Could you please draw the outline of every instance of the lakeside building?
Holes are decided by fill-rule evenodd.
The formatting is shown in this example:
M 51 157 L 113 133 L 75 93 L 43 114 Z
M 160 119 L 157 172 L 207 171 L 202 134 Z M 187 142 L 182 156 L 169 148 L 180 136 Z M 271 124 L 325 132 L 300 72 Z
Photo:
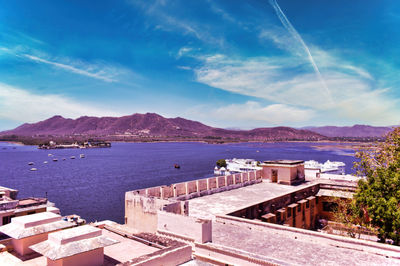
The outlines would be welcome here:
M 0 187 L 0 226 L 10 223 L 12 218 L 27 215 L 43 212 L 49 211 L 60 215 L 60 209 L 56 208 L 54 204 L 48 201 L 47 198 L 39 198 L 33 197 L 18 199 L 17 200 L 18 190 L 8 188 L 4 187 Z
M 0 264 L 9 265 L 201 265 L 314 265 L 318 264 L 337 265 L 347 264 L 378 265 L 400 265 L 400 247 L 373 242 L 373 238 L 357 239 L 327 233 L 336 230 L 321 230 L 321 220 L 327 221 L 323 228 L 335 226 L 331 223 L 332 207 L 338 197 L 344 200 L 351 198 L 356 187 L 356 178 L 349 180 L 341 175 L 330 175 L 330 179 L 320 178 L 307 178 L 304 172 L 304 162 L 299 160 L 276 160 L 263 162 L 261 170 L 195 180 L 125 192 L 125 224 L 120 224 L 110 221 L 105 221 L 55 232 L 49 232 L 47 239 L 28 247 L 36 253 L 22 256 L 17 254 L 12 245 L 0 241 Z M 26 224 L 29 215 L 18 218 Z
M 322 175 L 330 174 L 337 175 L 345 175 L 345 162 L 333 161 L 328 160 L 324 163 L 320 163 L 314 160 L 304 161 L 304 176 L 312 178 L 318 178 Z M 234 158 L 232 159 L 225 159 L 226 167 L 222 167 L 214 166 L 214 175 L 228 175 L 245 172 L 260 170 L 262 169 L 261 162 L 251 159 L 240 159 Z M 277 161 L 285 161 L 283 160 L 274 160 Z

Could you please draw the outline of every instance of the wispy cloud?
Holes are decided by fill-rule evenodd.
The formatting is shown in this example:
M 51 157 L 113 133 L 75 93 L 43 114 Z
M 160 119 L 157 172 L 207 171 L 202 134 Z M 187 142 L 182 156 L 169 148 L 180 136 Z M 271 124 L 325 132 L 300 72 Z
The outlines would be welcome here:
M 172 10 L 168 8 L 168 1 L 154 0 L 156 1 L 130 1 L 131 5 L 138 7 L 143 10 L 145 14 L 151 18 L 151 23 L 155 24 L 155 30 L 173 31 L 177 31 L 183 34 L 192 36 L 205 43 L 221 46 L 225 46 L 225 41 L 223 37 L 217 36 L 217 37 L 210 33 L 213 26 L 201 23 L 192 19 L 186 19 L 180 15 L 176 15 Z
M 226 120 L 226 121 L 235 120 L 251 121 L 252 123 L 257 124 L 254 122 L 261 122 L 274 125 L 280 125 L 288 123 L 297 123 L 305 121 L 308 121 L 315 115 L 313 110 L 309 109 L 303 109 L 297 108 L 283 104 L 273 104 L 264 106 L 257 102 L 253 101 L 248 101 L 243 104 L 233 104 L 221 107 L 217 109 L 212 111 L 213 115 L 217 116 L 218 118 Z
M 189 47 L 181 47 L 178 52 L 177 57 L 178 55 L 178 58 L 183 56 L 184 55 L 185 55 L 193 50 L 193 48 Z
M 71 118 L 76 118 L 83 115 L 100 116 L 120 116 L 120 113 L 102 108 L 93 106 L 93 105 L 60 95 L 50 94 L 36 94 L 23 89 L 14 87 L 6 84 L 0 83 L 0 119 L 24 123 L 27 122 L 34 122 L 48 118 L 56 114 Z
M 131 70 L 121 66 L 109 64 L 102 62 L 94 62 L 90 63 L 74 58 L 52 56 L 45 52 L 38 50 L 32 49 L 28 47 L 20 46 L 8 47 L 2 46 L 0 49 L 0 55 L 5 54 L 11 55 L 20 58 L 31 61 L 35 63 L 44 64 L 65 71 L 79 75 L 99 80 L 110 83 L 115 82 L 119 82 L 119 76 L 128 75 L 131 77 L 140 78 L 139 74 L 135 73 Z
M 300 35 L 287 18 L 276 1 L 277 0 L 269 0 L 270 3 L 276 12 L 277 15 L 283 25 L 298 43 L 303 47 L 312 66 L 321 83 L 327 94 L 327 101 L 332 101 L 329 89 L 325 81 L 322 76 L 318 67 L 308 47 L 301 36 Z
M 54 61 L 47 60 L 36 56 L 27 54 L 23 54 L 24 57 L 36 62 L 47 64 L 73 73 L 93 78 L 101 80 L 108 82 L 113 82 L 117 81 L 117 80 L 113 78 L 113 74 L 107 73 L 104 69 L 96 72 L 91 72 L 85 69 L 83 69 L 76 67 L 72 65 L 65 64 Z M 89 68 L 93 69 L 93 66 L 89 66 Z
M 320 117 L 329 114 L 335 116 L 337 120 L 355 119 L 354 121 L 377 124 L 389 124 L 399 120 L 400 114 L 396 107 L 397 101 L 387 96 L 386 91 L 375 87 L 370 74 L 364 70 L 345 63 L 343 69 L 329 61 L 322 64 L 327 66 L 325 76 L 335 102 L 329 102 L 319 80 L 317 80 L 313 72 L 291 72 L 290 69 L 301 67 L 302 61 L 298 62 L 289 57 L 262 57 L 239 59 L 234 59 L 221 55 L 211 55 L 206 57 L 199 57 L 203 62 L 203 66 L 194 69 L 197 81 L 222 90 L 266 100 L 277 104 L 281 104 L 302 110 L 306 109 L 314 110 Z M 262 112 L 263 106 L 251 106 L 254 113 Z M 335 57 L 325 56 L 317 59 L 323 62 L 327 58 L 331 59 Z M 344 61 L 335 59 L 338 64 Z M 324 55 L 323 51 L 316 55 Z

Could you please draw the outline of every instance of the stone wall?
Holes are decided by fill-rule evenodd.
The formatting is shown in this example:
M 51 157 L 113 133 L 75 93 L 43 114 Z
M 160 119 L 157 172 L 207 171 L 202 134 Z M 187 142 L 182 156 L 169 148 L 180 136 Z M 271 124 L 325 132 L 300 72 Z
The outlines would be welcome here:
M 158 211 L 158 224 L 157 228 L 159 232 L 169 232 L 176 236 L 183 236 L 183 238 L 188 238 L 192 239 L 196 242 L 200 243 L 211 242 L 212 240 L 212 227 L 211 220 L 200 219 L 188 216 L 184 216 L 166 212 L 164 211 Z
M 173 202 L 152 197 L 148 197 L 133 193 L 134 192 L 126 192 L 125 197 L 125 224 L 131 228 L 135 229 L 138 232 L 148 232 L 155 233 L 157 230 L 157 220 L 158 222 L 157 211 L 160 210 L 165 210 L 172 213 L 185 214 L 185 202 Z

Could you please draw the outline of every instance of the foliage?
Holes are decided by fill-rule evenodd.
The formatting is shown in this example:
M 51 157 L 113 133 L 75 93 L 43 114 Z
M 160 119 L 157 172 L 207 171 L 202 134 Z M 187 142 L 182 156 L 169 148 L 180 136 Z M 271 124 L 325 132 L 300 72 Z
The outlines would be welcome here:
M 363 228 L 354 225 L 361 225 L 365 228 L 364 220 L 362 215 L 355 215 L 358 211 L 357 205 L 356 205 L 354 200 L 348 200 L 340 198 L 335 198 L 333 203 L 336 203 L 336 207 L 333 213 L 333 220 L 341 224 L 344 230 L 347 234 L 349 236 L 353 238 L 360 238 L 361 230 Z
M 362 222 L 377 228 L 379 233 L 378 236 L 381 242 L 385 242 L 387 239 L 391 239 L 395 245 L 399 245 L 400 241 L 400 128 L 396 128 L 386 136 L 386 140 L 375 148 L 364 149 L 360 151 L 355 155 L 361 160 L 355 164 L 358 175 L 365 175 L 368 179 L 359 181 L 358 188 L 354 196 L 353 207 L 354 217 L 358 219 L 363 218 L 357 221 L 358 225 Z
M 225 167 L 226 168 L 227 167 L 227 163 L 226 163 L 225 159 L 219 159 L 216 163 L 217 166 L 221 168 L 221 167 Z

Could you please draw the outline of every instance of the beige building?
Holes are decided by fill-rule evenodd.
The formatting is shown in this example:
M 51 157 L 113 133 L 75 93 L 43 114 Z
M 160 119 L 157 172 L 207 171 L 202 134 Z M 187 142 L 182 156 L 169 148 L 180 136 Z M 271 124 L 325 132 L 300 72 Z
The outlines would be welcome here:
M 271 161 L 265 161 L 261 164 L 262 168 L 262 174 L 264 179 L 268 179 L 272 182 L 281 184 L 292 185 L 301 183 L 305 181 L 304 161 L 300 160 L 275 160 Z
M 64 221 L 60 215 L 49 212 L 43 212 L 35 214 L 12 218 L 11 223 L 4 225 L 0 227 L 0 232 L 12 238 L 11 241 L 13 249 L 19 254 L 23 256 L 34 252 L 30 248 L 30 246 L 48 239 L 47 238 L 49 233 L 63 229 L 73 227 L 75 224 L 68 222 Z

